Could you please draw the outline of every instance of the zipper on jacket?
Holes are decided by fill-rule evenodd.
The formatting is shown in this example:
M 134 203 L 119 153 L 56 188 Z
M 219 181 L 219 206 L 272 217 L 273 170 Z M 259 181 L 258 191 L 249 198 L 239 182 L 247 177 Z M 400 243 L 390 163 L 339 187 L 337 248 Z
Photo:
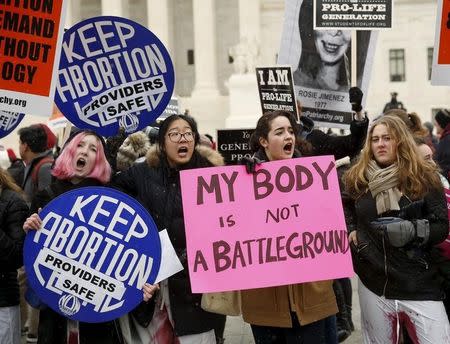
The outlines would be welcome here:
M 383 245 L 384 259 L 384 263 L 386 279 L 383 289 L 383 295 L 385 298 L 386 294 L 386 290 L 388 281 L 388 274 L 387 257 L 385 243 L 385 239 L 383 235 L 382 239 Z
M 419 258 L 418 261 L 424 265 L 425 265 L 425 269 L 428 270 L 429 267 L 427 261 L 425 259 L 421 258 Z

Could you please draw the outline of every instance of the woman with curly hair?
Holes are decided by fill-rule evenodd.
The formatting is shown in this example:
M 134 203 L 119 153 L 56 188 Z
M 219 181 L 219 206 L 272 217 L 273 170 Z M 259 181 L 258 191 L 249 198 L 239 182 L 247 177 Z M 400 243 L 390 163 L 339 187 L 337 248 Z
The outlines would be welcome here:
M 424 160 L 419 154 L 412 135 L 402 120 L 394 116 L 387 115 L 380 118 L 372 124 L 366 142 L 359 159 L 344 175 L 345 188 L 354 201 L 353 214 L 353 223 L 349 225 L 354 268 L 359 277 L 359 294 L 361 310 L 363 339 L 364 343 L 397 343 L 401 327 L 405 327 L 413 343 L 450 343 L 450 328 L 442 300 L 444 296 L 441 282 L 438 276 L 438 263 L 432 258 L 436 249 L 435 245 L 443 241 L 448 233 L 448 220 L 445 197 L 436 166 Z

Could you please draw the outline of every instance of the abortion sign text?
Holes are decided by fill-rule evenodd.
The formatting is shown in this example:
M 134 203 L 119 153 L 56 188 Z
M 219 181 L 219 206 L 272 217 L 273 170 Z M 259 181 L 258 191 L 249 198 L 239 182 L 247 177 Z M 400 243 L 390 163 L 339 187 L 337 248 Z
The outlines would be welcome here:
M 56 93 L 55 102 L 64 115 L 77 127 L 91 129 L 105 136 L 118 134 L 119 127 L 123 127 L 128 134 L 143 128 L 154 121 L 165 109 L 171 98 L 174 85 L 174 70 L 169 54 L 159 39 L 145 27 L 128 19 L 116 17 L 95 17 L 77 24 L 64 34 L 63 49 L 59 71 L 59 82 Z
M 132 310 L 143 298 L 142 286 L 147 282 L 152 284 L 157 277 L 161 261 L 161 245 L 157 229 L 151 217 L 137 201 L 116 190 L 100 187 L 88 187 L 68 192 L 51 201 L 40 214 L 43 222 L 40 230 L 29 232 L 25 241 L 24 258 L 28 278 L 31 286 L 40 298 L 53 309 L 66 317 L 87 322 L 100 322 L 115 319 Z
M 24 116 L 24 114 L 22 113 L 18 113 L 0 110 L 0 138 L 7 136 L 10 133 L 15 129 L 22 120 Z

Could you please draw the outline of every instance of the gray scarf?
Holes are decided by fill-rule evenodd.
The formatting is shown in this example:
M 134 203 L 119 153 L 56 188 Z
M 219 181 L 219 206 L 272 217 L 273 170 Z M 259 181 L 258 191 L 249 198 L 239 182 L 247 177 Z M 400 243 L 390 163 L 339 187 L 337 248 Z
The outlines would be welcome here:
M 389 210 L 401 210 L 398 203 L 402 195 L 402 194 L 398 188 L 398 169 L 397 164 L 393 164 L 385 168 L 380 168 L 373 159 L 369 163 L 365 174 L 369 181 L 368 186 L 370 191 L 376 202 L 377 213 L 381 214 Z

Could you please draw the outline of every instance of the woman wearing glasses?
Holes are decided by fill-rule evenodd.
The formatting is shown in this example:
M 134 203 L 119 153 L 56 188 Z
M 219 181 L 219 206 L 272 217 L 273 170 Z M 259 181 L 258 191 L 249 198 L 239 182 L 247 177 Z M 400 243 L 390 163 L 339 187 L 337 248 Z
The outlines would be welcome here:
M 193 118 L 183 115 L 173 115 L 164 120 L 160 127 L 158 143 L 150 148 L 147 154 L 145 162 L 136 164 L 115 177 L 114 184 L 133 196 L 143 204 L 152 216 L 160 230 L 167 229 L 170 238 L 180 260 L 184 266 L 184 270 L 162 282 L 157 297 L 152 299 L 147 303 L 141 304 L 133 313 L 134 321 L 138 323 L 137 330 L 142 342 L 156 344 L 169 344 L 173 343 L 188 344 L 193 343 L 216 344 L 214 329 L 222 327 L 225 321 L 225 316 L 206 312 L 200 307 L 201 301 L 201 294 L 192 294 L 188 273 L 184 225 L 179 172 L 185 169 L 208 167 L 223 165 L 223 158 L 216 152 L 209 148 L 199 145 L 199 135 L 196 123 Z

